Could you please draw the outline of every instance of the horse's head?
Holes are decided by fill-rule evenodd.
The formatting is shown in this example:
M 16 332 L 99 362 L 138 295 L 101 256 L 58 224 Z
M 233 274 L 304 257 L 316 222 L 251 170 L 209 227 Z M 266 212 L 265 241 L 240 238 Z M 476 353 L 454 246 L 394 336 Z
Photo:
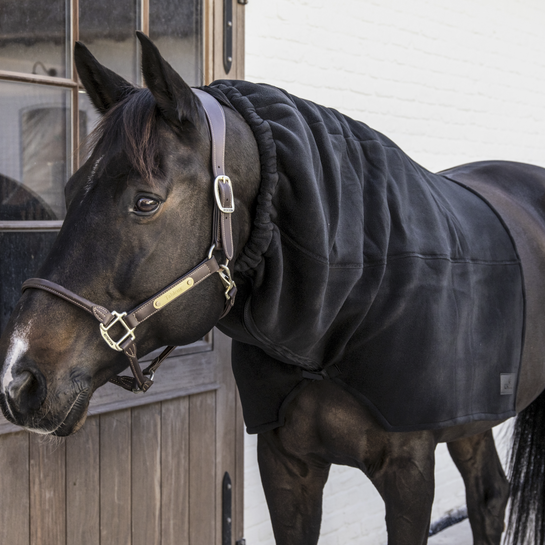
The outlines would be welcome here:
M 210 134 L 202 104 L 146 37 L 139 35 L 142 47 L 142 68 L 147 88 L 137 88 L 103 66 L 81 44 L 76 47 L 76 63 L 79 75 L 94 105 L 104 115 L 94 135 L 94 148 L 85 164 L 72 176 L 66 187 L 67 215 L 54 247 L 36 276 L 60 285 L 74 293 L 105 308 L 121 312 L 133 309 L 207 258 L 211 247 L 214 203 Z M 0 404 L 7 419 L 37 432 L 68 435 L 82 426 L 92 392 L 129 365 L 124 353 L 113 350 L 102 339 L 96 319 L 79 307 L 41 289 L 29 289 L 23 294 L 0 341 Z M 188 344 L 198 339 L 214 326 L 223 311 L 225 289 L 220 275 L 214 274 L 138 326 L 136 344 L 139 356 L 164 345 Z M 235 191 L 237 213 L 232 225 L 235 254 L 248 236 L 251 221 L 249 209 L 260 176 L 255 142 L 248 127 L 236 113 L 227 109 L 226 165 L 233 180 L 241 182 Z M 226 257 L 219 252 L 213 252 L 221 263 Z

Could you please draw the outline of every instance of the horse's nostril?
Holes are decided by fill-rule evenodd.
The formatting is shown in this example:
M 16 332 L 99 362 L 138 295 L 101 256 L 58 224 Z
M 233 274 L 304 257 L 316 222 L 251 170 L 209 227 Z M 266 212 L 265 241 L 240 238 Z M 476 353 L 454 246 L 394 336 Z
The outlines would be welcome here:
M 16 409 L 21 413 L 26 414 L 32 411 L 39 409 L 45 398 L 45 388 L 38 374 L 39 372 L 27 370 L 22 370 L 14 376 L 7 389 L 8 396 Z

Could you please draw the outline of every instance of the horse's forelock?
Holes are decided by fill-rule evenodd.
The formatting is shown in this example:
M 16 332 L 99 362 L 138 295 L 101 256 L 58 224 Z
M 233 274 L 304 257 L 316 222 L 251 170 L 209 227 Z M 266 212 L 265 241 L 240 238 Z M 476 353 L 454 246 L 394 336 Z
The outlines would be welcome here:
M 108 156 L 114 149 L 116 153 L 122 153 L 127 159 L 131 167 L 147 182 L 151 184 L 162 177 L 159 160 L 159 151 L 160 145 L 158 135 L 157 120 L 159 116 L 156 102 L 149 90 L 145 89 L 138 89 L 116 105 L 103 117 L 89 138 L 90 147 L 95 148 L 99 155 L 105 157 L 100 166 L 101 170 L 106 168 Z

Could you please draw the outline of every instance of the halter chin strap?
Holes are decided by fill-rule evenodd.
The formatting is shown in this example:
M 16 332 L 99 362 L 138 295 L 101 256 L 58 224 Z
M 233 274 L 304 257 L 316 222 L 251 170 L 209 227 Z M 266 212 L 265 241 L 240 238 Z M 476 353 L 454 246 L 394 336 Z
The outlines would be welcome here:
M 193 269 L 177 279 L 165 288 L 129 312 L 118 313 L 96 304 L 49 280 L 34 278 L 25 281 L 22 286 L 22 291 L 29 289 L 40 289 L 56 295 L 93 315 L 100 323 L 100 334 L 111 349 L 124 352 L 128 359 L 133 376 L 116 376 L 109 381 L 133 392 L 145 392 L 152 386 L 155 371 L 175 347 L 170 345 L 143 371 L 138 362 L 134 331 L 136 327 L 173 301 L 212 275 L 218 273 L 225 288 L 225 307 L 220 319 L 224 317 L 233 306 L 236 293 L 236 285 L 232 279 L 228 265 L 234 254 L 231 215 L 234 211 L 234 199 L 231 182 L 224 169 L 225 143 L 225 119 L 222 107 L 212 96 L 202 90 L 192 89 L 200 100 L 205 111 L 211 134 L 214 205 L 212 237 L 212 243 L 207 257 Z M 225 264 L 219 264 L 213 253 L 218 250 L 223 250 L 226 260 Z M 117 340 L 112 339 L 113 329 L 116 325 L 122 329 Z

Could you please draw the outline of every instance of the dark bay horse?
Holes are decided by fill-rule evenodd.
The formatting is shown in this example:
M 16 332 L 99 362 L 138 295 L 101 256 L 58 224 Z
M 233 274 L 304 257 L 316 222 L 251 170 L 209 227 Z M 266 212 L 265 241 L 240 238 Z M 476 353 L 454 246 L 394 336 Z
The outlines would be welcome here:
M 92 392 L 127 368 L 127 356 L 135 374 L 133 386 L 145 390 L 151 385 L 150 373 L 140 374 L 137 358 L 159 347 L 192 343 L 217 325 L 235 339 L 234 356 L 272 369 L 285 363 L 263 353 L 240 323 L 257 280 L 242 273 L 237 264 L 259 218 L 260 189 L 264 158 L 256 143 L 255 128 L 224 101 L 219 115 L 225 117 L 225 163 L 233 187 L 221 173 L 214 193 L 211 157 L 221 156 L 212 146 L 207 114 L 201 102 L 146 37 L 140 33 L 146 89 L 136 88 L 97 62 L 82 44 L 75 49 L 79 75 L 96 108 L 104 115 L 96 134 L 94 151 L 66 186 L 67 216 L 51 253 L 37 275 L 43 280 L 28 284 L 0 341 L 1 382 L 0 401 L 5 418 L 30 430 L 64 437 L 82 427 Z M 445 178 L 468 187 L 493 204 L 511 234 L 524 272 L 525 320 L 521 364 L 513 410 L 519 414 L 515 433 L 512 486 L 508 483 L 495 449 L 491 428 L 507 418 L 483 415 L 446 425 L 391 431 L 375 410 L 338 384 L 333 374 L 303 364 L 288 367 L 307 374 L 307 381 L 282 408 L 282 423 L 259 432 L 258 449 L 260 470 L 278 545 L 309 545 L 318 543 L 323 488 L 332 463 L 360 468 L 371 480 L 385 501 L 389 545 L 419 545 L 427 542 L 434 491 L 434 452 L 437 444 L 445 441 L 467 489 L 467 506 L 475 544 L 499 544 L 504 527 L 504 513 L 510 493 L 514 509 L 511 525 L 515 543 L 528 543 L 527 534 L 535 534 L 534 543 L 544 542 L 545 406 L 545 304 L 545 171 L 534 166 L 499 162 L 484 162 L 457 167 L 433 179 L 440 183 Z M 366 175 L 381 164 L 361 164 Z M 309 252 L 299 247 L 298 259 L 304 260 Z M 130 336 L 137 324 L 137 341 Z M 297 299 L 298 286 L 288 302 Z M 294 195 L 285 195 L 286 207 Z M 345 270 L 360 270 L 352 263 Z M 111 309 L 128 312 L 114 315 Z M 457 338 L 454 329 L 447 338 Z

